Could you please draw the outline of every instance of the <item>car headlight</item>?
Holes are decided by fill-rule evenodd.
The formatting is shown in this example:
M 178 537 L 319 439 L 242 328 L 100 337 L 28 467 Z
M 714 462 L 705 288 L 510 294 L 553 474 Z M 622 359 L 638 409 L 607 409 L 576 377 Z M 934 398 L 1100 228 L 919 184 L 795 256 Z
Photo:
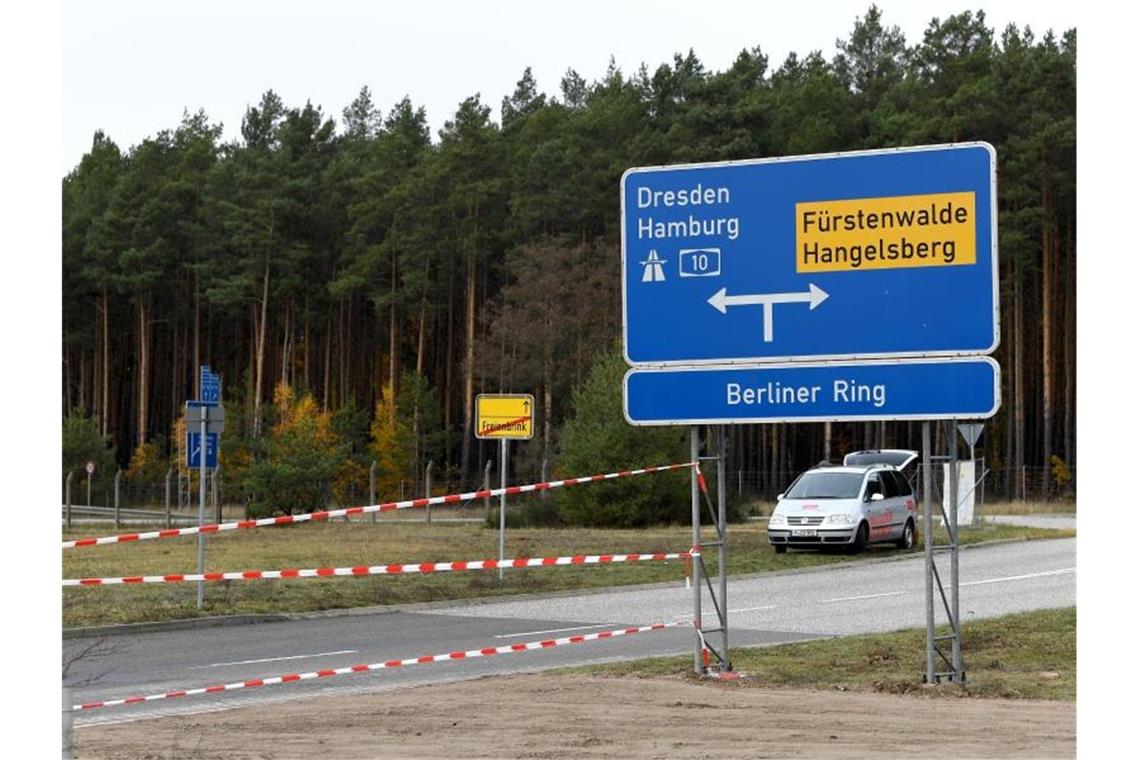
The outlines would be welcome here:
M 847 524 L 846 525 L 854 524 L 855 520 L 850 514 L 835 514 L 828 516 L 827 521 L 829 523 Z
M 782 526 L 786 525 L 786 517 L 781 514 L 775 513 L 770 517 L 769 526 Z

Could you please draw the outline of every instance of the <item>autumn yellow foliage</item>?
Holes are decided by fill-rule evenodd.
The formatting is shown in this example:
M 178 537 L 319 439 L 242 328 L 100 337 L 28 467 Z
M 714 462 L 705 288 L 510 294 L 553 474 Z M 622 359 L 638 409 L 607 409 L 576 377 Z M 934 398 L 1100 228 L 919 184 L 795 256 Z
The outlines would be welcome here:
M 391 384 L 386 384 L 382 389 L 381 397 L 376 404 L 373 421 L 371 428 L 373 457 L 377 463 L 378 473 L 377 485 L 380 493 L 391 494 L 398 493 L 401 481 L 415 480 L 412 457 L 412 435 L 407 425 L 397 413 L 396 398 Z

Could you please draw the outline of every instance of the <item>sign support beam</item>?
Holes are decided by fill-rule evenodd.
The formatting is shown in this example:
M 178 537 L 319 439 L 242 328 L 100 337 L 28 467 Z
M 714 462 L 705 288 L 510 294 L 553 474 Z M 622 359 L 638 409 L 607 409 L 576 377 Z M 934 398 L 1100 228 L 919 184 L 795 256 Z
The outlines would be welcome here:
M 965 683 L 966 675 L 962 664 L 959 595 L 959 542 L 957 521 L 958 503 L 958 482 L 956 419 L 946 426 L 948 450 L 947 456 L 931 457 L 930 421 L 923 422 L 923 477 L 926 617 L 927 629 L 925 682 L 929 684 L 939 683 L 943 678 L 955 683 Z M 933 464 L 934 458 L 944 463 L 949 474 L 947 488 L 948 499 L 939 501 L 939 508 L 949 536 L 949 544 L 936 544 L 934 539 Z M 938 635 L 935 622 L 935 587 L 939 594 L 949 629 L 947 634 Z M 949 598 L 935 559 L 938 553 L 949 553 Z M 946 641 L 950 642 L 948 657 L 943 648 Z M 937 670 L 939 660 L 947 669 Z
M 707 493 L 700 488 L 697 470 L 693 471 L 691 478 L 693 545 L 700 549 L 700 555 L 692 560 L 692 582 L 694 594 L 694 670 L 699 675 L 708 674 L 711 663 L 705 664 L 706 653 L 716 658 L 716 672 L 723 673 L 732 670 L 728 650 L 727 568 L 728 558 L 727 534 L 726 441 L 725 426 L 718 426 L 712 430 L 708 445 L 716 454 L 701 457 L 700 427 L 692 425 L 690 435 L 690 449 L 692 462 L 715 461 L 717 465 L 717 506 L 715 511 Z M 702 585 L 706 587 L 717 618 L 716 627 L 705 628 L 702 614 Z M 701 501 L 703 497 L 706 501 L 716 538 L 707 542 L 701 540 Z M 718 554 L 718 574 L 715 586 L 704 562 L 705 550 L 716 547 Z M 720 632 L 719 647 L 710 642 L 709 635 Z
M 720 598 L 721 658 L 721 671 L 732 671 L 729 655 L 728 641 L 727 571 L 728 557 L 727 530 L 727 515 L 726 460 L 727 450 L 725 425 L 718 425 L 717 430 L 717 498 L 718 504 L 717 525 L 719 544 L 719 564 L 718 571 L 720 590 Z
M 505 557 L 505 542 L 507 498 L 505 491 L 507 487 L 507 473 L 509 454 L 508 456 L 509 439 L 502 437 L 500 448 L 501 467 L 500 468 L 502 492 L 500 496 L 499 535 L 499 554 L 500 566 L 498 572 L 498 577 L 501 584 L 504 579 L 504 571 L 501 564 Z
M 205 479 L 207 464 L 207 421 L 210 407 L 202 407 L 202 412 L 200 420 L 200 455 L 198 472 L 199 478 L 199 528 L 205 525 L 206 487 Z M 205 533 L 198 532 L 198 574 L 205 574 L 204 560 L 205 544 Z M 199 580 L 197 590 L 197 609 L 202 610 L 204 599 L 204 582 Z
M 691 559 L 691 579 L 694 596 L 693 601 L 694 648 L 694 670 L 697 675 L 702 675 L 704 671 L 702 659 L 702 635 L 700 631 L 702 626 L 701 597 L 701 563 L 699 557 Z M 691 496 L 692 546 L 699 547 L 701 540 L 700 496 L 697 472 L 694 468 L 691 472 Z M 690 460 L 696 462 L 700 457 L 699 427 L 694 425 L 690 429 Z

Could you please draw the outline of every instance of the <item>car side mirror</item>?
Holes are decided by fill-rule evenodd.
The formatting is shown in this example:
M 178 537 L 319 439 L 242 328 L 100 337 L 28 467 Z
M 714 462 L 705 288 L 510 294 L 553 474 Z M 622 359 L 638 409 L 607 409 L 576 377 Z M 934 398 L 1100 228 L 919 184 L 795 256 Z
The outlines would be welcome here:
M 881 493 L 872 493 L 869 500 L 873 502 L 877 501 L 881 501 L 886 497 Z
M 785 495 L 784 493 L 781 493 L 777 495 L 777 501 L 781 500 L 783 499 Z

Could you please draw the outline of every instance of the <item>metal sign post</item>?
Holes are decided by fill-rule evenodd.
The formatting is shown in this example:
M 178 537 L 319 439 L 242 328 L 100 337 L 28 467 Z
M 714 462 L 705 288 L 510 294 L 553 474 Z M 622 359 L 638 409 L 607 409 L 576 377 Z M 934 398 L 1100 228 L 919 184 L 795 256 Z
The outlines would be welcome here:
M 96 467 L 94 461 L 88 461 L 85 466 L 86 476 L 86 505 L 91 507 L 91 479 Z
M 217 468 L 220 436 L 224 429 L 224 410 L 221 404 L 221 378 L 206 365 L 201 365 L 199 377 L 199 400 L 186 402 L 187 436 L 187 465 L 189 469 L 197 469 L 199 478 L 199 505 L 198 524 L 200 529 L 205 525 L 206 505 L 206 475 L 208 468 Z M 198 574 L 205 574 L 205 533 L 199 531 L 198 536 Z M 197 585 L 197 609 L 201 610 L 204 603 L 204 581 L 199 581 Z M 190 432 L 190 425 L 196 422 L 199 429 L 197 434 Z M 194 455 L 196 450 L 198 455 L 196 461 Z
M 935 683 L 935 634 L 933 592 L 933 574 L 934 570 L 933 551 L 933 502 L 932 495 L 933 483 L 932 470 L 930 421 L 924 421 L 922 425 L 923 512 L 924 562 L 924 597 L 926 616 L 926 663 L 925 682 L 929 684 Z
M 950 677 L 952 681 L 960 683 L 965 681 L 961 655 L 961 634 L 959 596 L 960 587 L 959 580 L 958 494 L 959 487 L 958 451 L 955 421 L 946 426 L 947 448 L 949 457 L 950 479 L 949 497 L 950 513 L 946 519 L 950 538 L 951 594 L 950 610 L 948 614 L 951 631 L 950 635 L 952 651 Z
M 704 673 L 702 657 L 703 647 L 701 597 L 701 563 L 697 557 L 690 561 L 693 593 L 693 622 L 696 634 L 694 638 L 694 669 L 696 674 L 700 675 Z M 691 499 L 692 545 L 694 549 L 699 548 L 701 543 L 701 516 L 700 496 L 697 471 L 693 469 L 691 476 Z M 690 461 L 698 462 L 700 454 L 699 427 L 693 425 L 690 430 Z
M 966 677 L 962 662 L 959 593 L 959 543 L 957 517 L 958 480 L 956 420 L 947 425 L 947 455 L 935 458 L 931 454 L 930 422 L 923 422 L 923 470 L 926 636 L 926 662 L 925 683 L 936 684 L 944 678 L 956 683 L 965 683 Z M 948 498 L 938 502 L 949 537 L 949 544 L 936 544 L 934 537 L 933 463 L 935 459 L 944 462 L 949 471 Z M 939 635 L 936 630 L 935 589 L 941 602 L 949 629 L 948 633 Z M 949 597 L 936 561 L 936 556 L 949 553 Z M 947 641 L 951 642 L 949 657 L 942 647 Z M 940 661 L 946 670 L 936 670 Z
M 198 465 L 199 487 L 199 528 L 205 525 L 206 491 L 205 475 L 207 470 L 207 429 L 208 407 L 202 407 L 202 412 L 200 420 L 200 440 L 202 444 L 199 448 L 200 453 Z M 204 562 L 205 542 L 205 533 L 198 532 L 198 574 L 204 574 L 205 570 Z M 204 599 L 204 581 L 199 581 L 197 587 L 197 609 L 202 610 Z
M 505 558 L 505 543 L 507 496 L 506 497 L 509 440 L 504 437 L 501 441 L 501 485 L 499 527 L 499 557 L 500 565 L 498 569 L 498 578 L 501 583 L 504 578 L 504 570 L 501 564 Z
M 528 440 L 533 437 L 533 421 L 534 397 L 530 394 L 479 394 L 476 398 L 476 427 L 475 434 L 477 439 L 499 439 L 501 443 L 501 486 L 504 490 L 500 497 L 500 510 L 499 557 L 500 563 L 505 559 L 506 501 L 507 474 L 509 454 L 508 443 L 511 439 Z M 501 583 L 504 577 L 503 566 L 497 572 Z

